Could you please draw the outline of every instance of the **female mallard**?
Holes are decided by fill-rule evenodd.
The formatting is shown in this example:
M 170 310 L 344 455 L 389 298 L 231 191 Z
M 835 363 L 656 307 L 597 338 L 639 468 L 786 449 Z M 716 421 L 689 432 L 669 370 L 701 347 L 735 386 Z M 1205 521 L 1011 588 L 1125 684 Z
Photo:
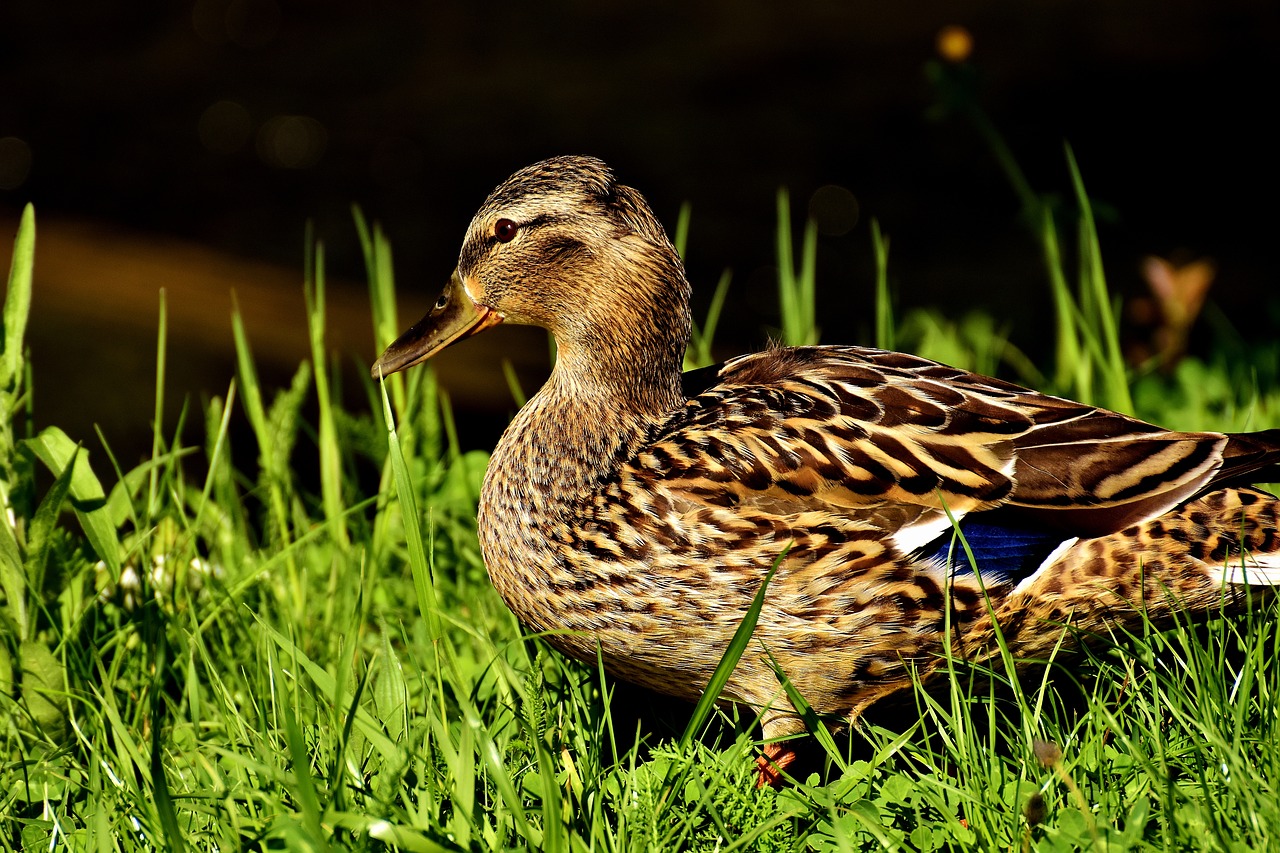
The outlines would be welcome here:
M 1280 429 L 1247 435 L 1171 432 L 1128 417 L 908 355 L 858 347 L 777 348 L 727 361 L 699 389 L 682 388 L 681 365 L 690 331 L 689 288 L 680 259 L 646 202 L 596 159 L 561 156 L 518 171 L 490 195 L 467 229 L 456 271 L 431 312 L 389 347 L 373 368 L 375 377 L 414 366 L 454 342 L 503 321 L 541 326 L 555 334 L 559 354 L 549 380 L 509 425 L 493 454 L 479 502 L 479 541 L 493 583 L 522 622 L 569 656 L 603 664 L 616 676 L 686 700 L 699 697 L 770 567 L 785 550 L 753 637 L 721 697 L 760 711 L 766 740 L 804 729 L 780 688 L 766 649 L 817 713 L 848 720 L 937 664 L 948 620 L 956 649 L 971 656 L 990 653 L 993 617 L 1017 658 L 1036 657 L 1056 645 L 1065 622 L 1081 627 L 1219 605 L 1225 584 L 1280 584 L 1280 500 L 1244 485 L 1278 476 Z M 762 780 L 773 779 L 794 753 L 771 743 L 761 764 Z M 976 576 L 954 541 L 948 512 L 957 519 L 981 571 Z

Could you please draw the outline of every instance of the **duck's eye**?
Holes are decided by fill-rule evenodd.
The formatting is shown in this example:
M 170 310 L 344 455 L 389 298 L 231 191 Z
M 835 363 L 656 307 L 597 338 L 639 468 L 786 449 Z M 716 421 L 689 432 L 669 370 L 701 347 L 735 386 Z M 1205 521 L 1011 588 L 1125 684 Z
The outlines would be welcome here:
M 498 220 L 494 226 L 494 236 L 499 242 L 506 243 L 511 241 L 515 237 L 518 230 L 517 224 L 513 221 L 509 219 L 504 218 Z
M 448 301 L 448 297 L 447 293 L 445 294 L 441 294 L 435 305 L 435 309 L 438 310 L 443 309 L 446 305 Z

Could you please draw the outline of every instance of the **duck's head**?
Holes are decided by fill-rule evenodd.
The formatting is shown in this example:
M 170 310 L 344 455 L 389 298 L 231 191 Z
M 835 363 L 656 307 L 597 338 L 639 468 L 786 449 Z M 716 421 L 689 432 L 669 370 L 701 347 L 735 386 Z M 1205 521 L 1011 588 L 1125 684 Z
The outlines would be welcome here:
M 502 322 L 536 325 L 550 330 L 557 339 L 560 359 L 634 370 L 638 360 L 677 374 L 689 333 L 688 286 L 679 257 L 658 220 L 637 191 L 617 183 L 609 167 L 596 158 L 559 156 L 519 170 L 490 194 L 467 229 L 456 270 L 429 314 L 389 346 L 371 369 L 374 376 L 390 374 L 423 361 L 453 343 Z

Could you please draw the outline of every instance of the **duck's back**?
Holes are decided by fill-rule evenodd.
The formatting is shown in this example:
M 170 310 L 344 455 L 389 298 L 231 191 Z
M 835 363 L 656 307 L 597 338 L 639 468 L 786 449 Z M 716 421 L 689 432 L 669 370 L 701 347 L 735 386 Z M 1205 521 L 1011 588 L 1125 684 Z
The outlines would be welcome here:
M 856 347 L 779 348 L 735 359 L 707 375 L 686 406 L 652 436 L 650 452 L 639 456 L 634 466 L 675 487 L 682 478 L 690 491 L 714 503 L 793 498 L 817 509 L 825 503 L 854 510 L 890 503 L 941 511 L 943 506 L 955 517 L 1003 506 L 1034 522 L 1080 536 L 1106 535 L 1214 489 L 1226 474 L 1240 477 L 1241 464 L 1221 472 L 1234 440 L 1224 434 L 1173 432 L 1120 414 L 1055 397 L 910 355 Z M 1254 469 L 1267 457 L 1280 460 L 1280 434 L 1272 430 L 1255 449 Z M 934 533 L 949 525 L 944 514 L 926 529 Z M 901 543 L 907 552 L 913 542 L 909 535 Z

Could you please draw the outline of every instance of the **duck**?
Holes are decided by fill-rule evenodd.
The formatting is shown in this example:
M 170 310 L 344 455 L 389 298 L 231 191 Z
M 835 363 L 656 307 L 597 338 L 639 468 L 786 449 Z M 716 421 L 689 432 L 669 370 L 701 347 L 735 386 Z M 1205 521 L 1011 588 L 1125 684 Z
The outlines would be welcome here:
M 904 353 L 854 346 L 769 347 L 703 370 L 681 373 L 691 328 L 690 287 L 680 256 L 646 200 L 597 158 L 563 155 L 518 170 L 488 195 L 466 230 L 455 271 L 429 313 L 386 348 L 371 370 L 376 379 L 407 369 L 470 336 L 503 323 L 540 326 L 554 335 L 557 356 L 548 380 L 513 418 L 491 454 L 478 503 L 478 539 L 491 581 L 523 626 L 563 653 L 644 688 L 695 702 L 768 577 L 752 637 L 717 700 L 758 714 L 762 735 L 758 783 L 778 784 L 794 760 L 805 720 L 779 684 L 782 673 L 821 721 L 835 729 L 854 724 L 869 707 L 938 669 L 948 652 L 973 660 L 996 660 L 998 632 L 1016 661 L 1044 660 L 1064 642 L 1114 626 L 1215 610 L 1280 584 L 1280 500 L 1256 485 L 1280 480 L 1280 428 L 1251 433 L 1181 432 Z

